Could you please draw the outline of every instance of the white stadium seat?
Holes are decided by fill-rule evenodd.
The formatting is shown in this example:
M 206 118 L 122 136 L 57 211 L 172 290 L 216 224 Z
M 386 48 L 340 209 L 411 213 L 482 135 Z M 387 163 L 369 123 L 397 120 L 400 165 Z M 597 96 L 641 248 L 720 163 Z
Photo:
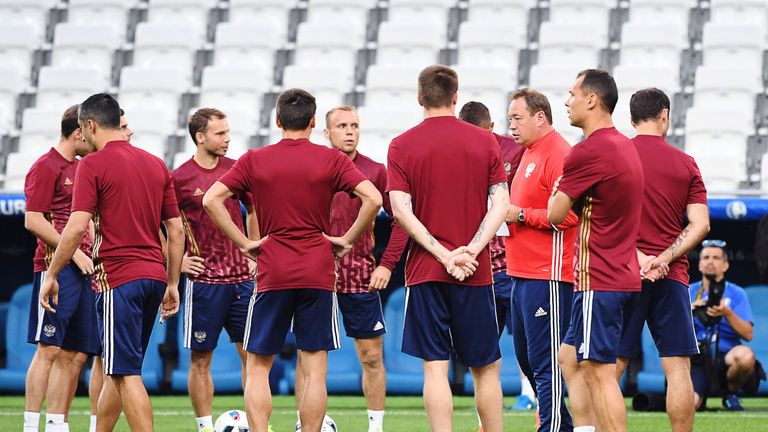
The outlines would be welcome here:
M 541 24 L 538 55 L 538 65 L 569 65 L 573 71 L 577 72 L 584 69 L 597 67 L 599 61 L 600 50 L 606 46 L 607 41 L 604 36 L 594 30 L 590 24 L 565 24 L 549 22 L 545 22 Z
M 516 28 L 514 24 L 499 22 L 468 21 L 461 24 L 459 32 L 458 45 L 458 60 L 460 65 L 504 67 L 509 69 L 516 77 L 519 63 L 519 50 L 526 46 L 513 36 Z
M 0 26 L 11 25 L 28 25 L 31 29 L 31 35 L 38 41 L 42 42 L 45 36 L 45 34 L 49 10 L 56 5 L 56 0 L 0 0 Z
M 55 26 L 54 44 L 52 52 L 52 64 L 56 66 L 69 66 L 92 67 L 102 71 L 107 79 L 111 78 L 113 54 L 120 44 L 120 39 L 111 26 L 104 24 L 82 24 L 60 23 Z
M 342 76 L 345 80 L 347 86 L 351 87 L 354 83 L 354 76 L 358 50 L 364 46 L 364 25 L 357 25 L 353 22 L 345 24 L 332 24 L 309 22 L 303 23 L 298 27 L 294 64 L 307 67 L 326 66 L 338 67 Z
M 495 132 L 503 133 L 507 128 L 507 115 L 509 103 L 509 94 L 516 89 L 516 78 L 510 78 L 507 70 L 497 68 L 479 67 L 459 66 L 455 68 L 459 78 L 459 85 L 457 111 L 468 101 L 477 101 L 482 103 L 489 109 L 492 120 L 495 124 Z
M 0 55 L 3 60 L 3 66 L 14 69 L 23 81 L 29 82 L 32 66 L 33 51 L 40 46 L 40 43 L 34 35 L 30 26 L 25 24 L 7 24 L 5 25 L 0 25 Z
M 14 127 L 17 103 L 16 101 L 18 92 L 24 88 L 24 84 L 21 78 L 15 69 L 8 68 L 0 65 L 0 136 Z
M 368 106 L 359 108 L 358 112 L 360 119 L 360 141 L 359 148 L 362 153 L 381 163 L 385 163 L 389 145 L 392 139 L 420 123 L 423 119 L 423 109 L 414 103 L 415 106 L 403 107 L 380 107 Z
M 148 14 L 149 22 L 168 24 L 179 24 L 187 27 L 186 36 L 196 35 L 202 43 L 206 35 L 208 16 L 210 9 L 216 6 L 216 0 L 152 0 L 149 4 Z
M 26 175 L 33 164 L 42 154 L 14 153 L 9 153 L 6 163 L 6 174 L 4 188 L 5 191 L 23 192 Z
M 308 14 L 308 22 L 326 22 L 339 19 L 339 17 L 348 22 L 358 22 L 366 24 L 368 11 L 375 6 L 374 0 L 313 0 L 309 3 Z
M 231 22 L 246 23 L 253 26 L 256 23 L 262 24 L 270 21 L 276 24 L 277 36 L 284 40 L 287 34 L 289 11 L 298 4 L 298 0 L 229 0 L 229 18 Z
M 690 10 L 698 6 L 698 0 L 633 0 L 630 3 L 629 16 L 630 22 L 662 24 L 663 23 L 673 23 L 686 34 L 688 33 L 688 25 Z
M 412 104 L 417 105 L 417 85 L 418 75 L 424 67 L 388 67 L 377 65 L 372 65 L 368 68 L 366 85 L 365 104 L 369 106 L 408 106 Z
M 720 66 L 711 66 L 705 65 L 697 68 L 695 80 L 694 107 L 711 107 L 716 106 L 720 108 L 742 110 L 746 113 L 754 112 L 757 93 L 763 93 L 762 76 L 753 70 L 726 65 Z
M 609 12 L 611 8 L 615 8 L 617 4 L 615 0 L 550 0 L 549 5 L 550 14 L 549 19 L 551 22 L 562 23 L 589 23 L 593 30 L 607 38 L 609 27 Z
M 713 22 L 744 25 L 756 25 L 762 28 L 764 38 L 768 32 L 768 3 L 764 0 L 710 0 L 710 18 Z
M 184 72 L 173 69 L 152 69 L 127 66 L 121 69 L 120 84 L 118 98 L 119 103 L 128 113 L 133 110 L 156 106 L 164 107 L 165 111 L 174 116 L 174 121 L 179 109 L 179 100 L 182 93 L 189 89 L 185 81 Z
M 317 106 L 334 106 L 342 104 L 344 100 L 344 94 L 351 90 L 350 86 L 343 69 L 331 66 L 325 67 L 300 66 L 292 65 L 285 68 L 283 79 L 283 88 L 301 88 L 311 93 L 316 99 Z
M 447 26 L 449 9 L 457 4 L 457 0 L 389 0 L 388 5 L 388 18 L 389 22 L 405 21 L 416 21 L 426 24 L 431 22 L 435 24 L 441 37 L 445 36 L 447 30 Z
M 217 66 L 253 67 L 261 67 L 272 72 L 274 65 L 274 53 L 284 42 L 278 34 L 278 25 L 268 21 L 256 26 L 245 23 L 233 22 L 225 22 L 217 25 L 215 39 L 214 62 Z
M 129 127 L 134 133 L 131 139 L 131 143 L 135 146 L 144 150 L 164 160 L 167 145 L 168 136 L 175 132 L 175 125 L 176 117 L 175 112 L 172 113 L 165 109 L 153 108 L 137 108 L 127 109 L 126 107 L 125 112 Z M 163 106 L 158 104 L 148 106 Z
M 628 22 L 622 28 L 622 32 L 620 56 L 620 64 L 627 66 L 665 66 L 679 72 L 682 50 L 690 46 L 686 38 L 675 38 L 669 36 L 676 33 L 676 25 L 670 23 L 652 24 Z
M 36 155 L 40 156 L 50 148 L 56 145 L 60 138 L 61 132 L 60 127 L 62 115 L 69 106 L 58 109 L 52 109 L 30 108 L 25 109 L 22 116 L 22 128 L 20 132 L 19 147 L 19 153 Z M 70 106 L 80 102 L 75 100 Z
M 43 66 L 40 70 L 36 100 L 37 107 L 64 111 L 68 107 L 83 101 L 92 94 L 106 91 L 109 86 L 109 81 L 102 71 L 94 68 L 74 67 Z
M 136 0 L 68 0 L 68 23 L 79 24 L 107 23 L 117 35 L 121 41 L 125 39 L 129 12 L 130 8 L 138 3 Z
M 631 116 L 630 109 L 628 103 L 626 104 L 617 104 L 616 108 L 612 116 L 613 122 L 617 130 L 626 136 L 630 138 L 634 137 L 636 133 L 635 129 L 631 126 Z
M 185 82 L 190 83 L 196 50 L 200 47 L 200 42 L 194 38 L 188 37 L 188 29 L 183 25 L 167 25 L 160 23 L 143 22 L 138 24 L 136 32 L 133 65 L 141 67 L 162 68 L 172 68 L 184 71 L 187 78 Z
M 743 67 L 755 70 L 761 70 L 763 63 L 763 52 L 765 44 L 762 27 L 753 25 L 725 24 L 710 22 L 704 25 L 703 38 L 703 59 L 705 65 L 726 65 Z
M 437 63 L 439 50 L 445 46 L 444 38 L 440 34 L 440 27 L 436 24 L 430 22 L 406 21 L 402 22 L 388 21 L 381 24 L 379 28 L 376 63 L 380 65 L 391 65 L 406 66 L 410 65 L 424 67 Z
M 200 96 L 200 105 L 204 107 L 214 107 L 225 111 L 230 108 L 245 111 L 249 120 L 254 123 L 258 123 L 261 114 L 263 94 L 270 90 L 270 81 L 266 72 L 258 68 L 236 68 L 230 67 L 208 66 L 203 71 Z
M 528 21 L 528 15 L 531 7 L 535 6 L 535 2 L 531 0 L 473 0 L 469 3 L 468 18 L 468 22 L 475 24 L 488 24 L 493 25 L 504 24 L 509 28 L 509 32 L 506 37 L 493 41 L 497 44 L 506 41 L 517 44 L 526 42 Z
M 667 94 L 671 101 L 675 93 L 680 92 L 678 75 L 680 74 L 677 70 L 667 67 L 652 67 L 630 66 L 618 65 L 613 72 L 613 76 L 618 88 L 619 96 L 617 106 L 628 107 L 631 96 L 637 91 L 645 88 L 654 87 L 658 88 Z

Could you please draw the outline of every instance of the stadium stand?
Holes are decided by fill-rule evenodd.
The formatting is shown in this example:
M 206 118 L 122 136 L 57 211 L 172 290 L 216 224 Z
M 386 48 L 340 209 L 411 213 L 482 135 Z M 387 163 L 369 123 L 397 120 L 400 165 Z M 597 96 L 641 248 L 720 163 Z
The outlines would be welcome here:
M 26 370 L 34 355 L 36 349 L 35 345 L 27 343 L 27 331 L 32 293 L 32 283 L 20 287 L 15 291 L 9 305 L 5 329 L 6 349 L 6 367 L 0 370 L 0 392 L 23 392 L 25 387 Z

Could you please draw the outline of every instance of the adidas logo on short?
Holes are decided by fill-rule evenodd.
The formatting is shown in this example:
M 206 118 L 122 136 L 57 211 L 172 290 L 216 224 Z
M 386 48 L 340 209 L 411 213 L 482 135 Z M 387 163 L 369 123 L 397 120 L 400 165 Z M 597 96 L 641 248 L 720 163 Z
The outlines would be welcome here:
M 546 316 L 547 314 L 547 312 L 541 307 L 539 307 L 535 314 L 535 317 L 539 317 Z
M 373 330 L 376 331 L 382 330 L 384 327 L 383 323 L 380 322 L 382 321 L 377 321 L 377 322 L 374 327 Z
M 580 354 L 584 354 L 585 350 L 585 346 L 584 343 L 581 343 L 579 347 L 578 352 Z

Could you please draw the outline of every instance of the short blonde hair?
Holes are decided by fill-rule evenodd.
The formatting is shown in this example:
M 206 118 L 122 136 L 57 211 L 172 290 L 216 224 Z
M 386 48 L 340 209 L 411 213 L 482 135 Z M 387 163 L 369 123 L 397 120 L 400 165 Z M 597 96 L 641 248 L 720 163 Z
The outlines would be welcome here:
M 338 111 L 342 111 L 355 113 L 357 116 L 357 111 L 355 107 L 343 105 L 344 106 L 338 106 L 331 109 L 327 112 L 325 116 L 326 128 L 330 128 L 330 118 L 332 114 Z

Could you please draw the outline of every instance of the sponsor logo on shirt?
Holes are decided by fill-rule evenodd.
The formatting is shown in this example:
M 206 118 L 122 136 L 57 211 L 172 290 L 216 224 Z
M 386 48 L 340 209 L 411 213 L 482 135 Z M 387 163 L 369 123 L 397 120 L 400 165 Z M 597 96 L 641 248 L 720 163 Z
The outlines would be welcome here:
M 194 334 L 195 340 L 199 343 L 203 343 L 206 339 L 207 335 L 205 331 L 195 331 Z
M 534 171 L 536 167 L 536 163 L 532 162 L 527 165 L 525 174 L 525 178 L 529 178 L 532 174 Z
M 539 317 L 546 316 L 547 314 L 547 312 L 541 307 L 539 307 L 535 314 L 535 317 Z
M 44 330 L 43 330 L 45 335 L 50 338 L 51 337 L 56 333 L 56 328 L 55 326 L 51 324 L 48 324 L 44 326 Z
M 193 194 L 193 196 L 197 196 L 204 195 L 205 192 L 198 187 L 199 188 L 196 188 Z
M 69 186 L 67 185 L 72 185 L 73 183 L 73 181 L 68 177 L 66 177 L 64 183 L 64 185 Z

